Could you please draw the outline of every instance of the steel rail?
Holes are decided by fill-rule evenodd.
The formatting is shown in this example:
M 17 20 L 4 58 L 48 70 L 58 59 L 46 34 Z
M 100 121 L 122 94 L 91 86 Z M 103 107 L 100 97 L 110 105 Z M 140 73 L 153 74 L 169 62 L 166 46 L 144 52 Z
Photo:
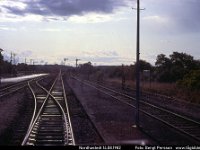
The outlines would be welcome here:
M 28 86 L 27 82 L 26 84 L 18 88 L 8 92 L 1 95 L 0 96 L 1 97 L 3 97 L 12 93 L 19 91 L 19 90 L 24 88 L 24 87 Z
M 28 82 L 34 81 L 35 80 L 39 80 L 37 81 L 44 79 L 44 77 L 39 77 L 37 78 L 32 79 L 25 81 L 23 81 L 19 83 L 14 84 L 8 87 L 1 89 L 0 92 L 3 92 L 7 90 L 11 90 L 13 91 L 6 92 L 8 93 L 2 93 L 4 94 L 0 95 L 0 97 L 3 97 L 12 93 L 16 92 L 25 87 L 28 86 Z M 14 89 L 12 90 L 13 89 L 11 88 L 15 88 L 16 87 L 18 88 Z M 17 87 L 20 86 L 21 85 L 21 87 Z
M 159 108 L 159 107 L 152 104 L 144 101 L 143 100 L 139 101 L 142 103 L 150 106 L 160 110 L 163 111 L 168 112 L 166 113 L 170 113 L 176 116 L 181 118 L 192 122 L 196 124 L 200 125 L 200 122 L 198 122 L 189 118 L 178 114 L 163 108 Z M 136 99 L 126 94 L 120 92 L 114 91 L 114 90 L 98 84 L 98 86 L 99 86 L 114 93 L 122 95 L 130 99 L 134 100 Z M 94 83 L 85 80 L 85 81 L 91 83 L 92 84 Z M 97 85 L 96 82 L 95 84 Z
M 183 99 L 184 100 L 182 100 L 178 98 L 172 97 L 158 93 L 152 93 L 148 91 L 142 91 L 142 93 L 145 93 L 143 94 L 150 96 L 148 95 L 153 96 L 155 96 L 161 98 L 169 99 L 177 101 L 183 103 L 190 104 L 195 106 L 200 107 L 200 104 L 194 103 L 192 103 Z M 135 89 L 129 88 L 130 90 L 135 91 Z
M 56 82 L 58 77 L 57 77 L 51 87 L 48 93 L 47 94 L 47 95 L 43 103 L 36 116 L 33 122 L 28 130 L 26 135 L 21 145 L 24 146 L 26 144 L 32 130 L 34 126 L 34 125 L 39 117 L 45 104 L 48 99 L 50 95 L 50 93 L 52 90 Z
M 69 140 L 68 135 L 71 135 L 72 140 L 72 144 L 70 145 L 75 145 L 75 143 L 72 127 L 69 115 L 69 111 L 67 114 L 68 114 L 68 119 L 63 108 L 61 105 L 51 93 L 52 92 L 54 87 L 55 87 L 57 81 L 58 83 L 60 77 L 61 82 L 62 80 L 61 71 L 55 80 L 49 91 L 43 87 L 37 82 L 36 83 L 37 85 L 45 91 L 46 91 L 47 95 L 37 115 L 29 128 L 27 133 L 22 143 L 22 145 L 25 145 L 27 142 L 29 138 L 30 134 L 33 129 L 36 122 L 41 114 L 42 111 L 46 103 L 50 96 L 51 97 L 53 101 L 54 100 L 56 104 L 61 111 L 63 120 L 64 120 L 64 145 L 66 145 L 70 143 Z M 70 127 L 68 126 L 68 122 L 70 123 Z M 63 89 L 63 93 L 65 93 L 64 90 L 65 89 Z M 70 129 L 70 132 L 67 130 Z M 63 88 L 63 86 L 61 87 Z M 66 135 L 67 133 L 67 137 Z
M 193 135 L 192 135 L 189 133 L 169 123 L 164 120 L 157 117 L 149 113 L 148 113 L 144 110 L 142 110 L 140 109 L 141 112 L 157 120 L 158 120 L 167 125 L 184 134 L 192 138 L 197 141 L 200 141 L 200 139 Z M 183 119 L 194 123 L 200 125 L 200 123 L 185 117 L 169 111 L 162 108 L 160 108 L 151 104 L 141 101 L 140 101 L 141 103 L 146 104 L 150 106 L 160 110 L 160 111 L 164 111 L 173 115 L 175 115 L 175 116 Z M 107 95 L 108 95 L 113 98 L 125 104 L 135 108 L 135 106 L 129 103 L 125 102 L 122 100 L 102 90 L 98 88 L 93 85 L 93 86 L 85 81 L 83 81 L 77 78 L 73 77 L 71 78 L 73 78 L 80 82 L 81 82 L 90 86 L 102 92 Z M 130 96 L 127 95 L 127 98 L 130 98 Z M 114 93 L 118 93 L 119 95 L 119 93 L 115 91 Z M 105 87 L 104 89 L 109 89 Z M 123 96 L 126 95 L 122 93 Z M 131 99 L 135 100 L 135 99 L 131 97 L 132 98 Z M 115 90 L 111 90 L 109 91 L 113 91 Z
M 24 83 L 27 83 L 27 81 L 23 82 L 25 81 L 22 82 L 13 84 L 7 87 L 3 88 L 0 89 L 0 93 L 1 92 L 5 91 L 13 87 L 15 87 Z M 28 80 L 28 82 L 29 82 L 29 81 Z
M 61 110 L 64 117 L 63 117 L 65 121 L 65 127 L 67 134 L 68 132 L 67 128 L 68 128 L 67 124 L 68 122 L 64 111 L 61 105 L 60 104 L 50 92 L 49 94 L 54 100 L 57 104 Z M 44 87 L 43 89 L 47 92 L 48 92 Z M 67 143 L 68 143 L 68 142 L 67 141 Z
M 12 84 L 5 87 L 0 88 L 0 92 L 7 90 L 10 88 L 17 86 L 21 84 L 29 82 L 36 79 L 40 78 L 42 77 L 35 77 L 37 78 L 27 79 L 27 80 L 15 83 Z
M 200 104 L 192 103 L 185 100 L 177 99 L 179 98 L 172 97 L 158 93 L 152 93 L 148 91 L 142 91 L 140 92 L 148 96 L 155 96 L 161 98 L 174 100 L 182 103 L 190 104 L 195 106 L 200 107 Z M 88 82 L 92 82 L 96 84 L 101 85 L 95 81 L 91 80 L 93 81 L 89 80 L 91 81 L 87 80 Z M 131 88 L 127 88 L 133 91 L 135 91 L 135 89 Z
M 72 141 L 73 145 L 76 145 L 75 141 L 74 134 L 71 121 L 71 118 L 69 114 L 69 109 L 68 100 L 67 100 L 65 88 L 62 76 L 61 74 L 61 80 L 63 91 L 64 98 L 66 106 L 67 113 L 69 121 L 70 127 L 72 128 L 70 128 L 72 135 Z
M 28 82 L 28 85 L 34 99 L 34 110 L 31 121 L 30 122 L 29 126 L 27 130 L 27 133 L 29 131 L 34 120 L 36 114 L 37 102 L 36 96 L 30 84 L 30 82 Z
M 28 131 L 32 124 L 34 120 L 36 113 L 37 103 L 37 99 L 34 91 L 30 84 L 30 81 L 28 81 L 28 86 L 31 92 L 34 99 L 34 110 L 31 121 L 30 123 L 27 131 Z M 39 80 L 35 82 L 38 83 L 38 81 L 42 80 L 43 79 L 39 79 Z

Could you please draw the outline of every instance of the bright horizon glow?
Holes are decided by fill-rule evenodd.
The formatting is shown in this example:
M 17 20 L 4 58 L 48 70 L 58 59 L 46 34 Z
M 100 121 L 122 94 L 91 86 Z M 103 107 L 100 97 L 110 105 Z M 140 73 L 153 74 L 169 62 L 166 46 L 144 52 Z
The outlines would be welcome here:
M 47 76 L 49 74 L 34 74 L 32 75 L 27 75 L 19 77 L 4 78 L 1 78 L 0 81 L 1 79 L 1 83 L 12 83 L 10 82 L 14 83 L 24 81 L 26 80 L 35 78 L 43 76 Z
M 80 63 L 91 62 L 96 65 L 121 65 L 122 63 L 128 65 L 134 63 L 136 54 L 136 11 L 130 8 L 135 7 L 135 0 L 101 0 L 79 0 L 75 1 L 65 0 L 60 0 L 50 3 L 44 0 L 30 1 L 32 0 L 20 0 L 16 1 L 12 0 L 0 0 L 0 33 L 1 37 L 0 44 L 0 48 L 4 49 L 3 55 L 5 59 L 9 60 L 11 51 L 16 53 L 16 62 L 22 63 L 26 59 L 29 64 L 31 59 L 35 60 L 35 64 L 59 64 L 63 63 L 64 58 L 68 58 L 66 65 L 74 66 L 76 57 L 80 59 Z M 200 58 L 199 44 L 200 36 L 200 21 L 198 18 L 200 11 L 200 1 L 196 0 L 141 0 L 141 8 L 146 8 L 141 13 L 141 19 L 140 58 L 154 65 L 157 55 L 162 53 L 167 56 L 175 51 L 182 52 L 192 55 L 196 59 Z

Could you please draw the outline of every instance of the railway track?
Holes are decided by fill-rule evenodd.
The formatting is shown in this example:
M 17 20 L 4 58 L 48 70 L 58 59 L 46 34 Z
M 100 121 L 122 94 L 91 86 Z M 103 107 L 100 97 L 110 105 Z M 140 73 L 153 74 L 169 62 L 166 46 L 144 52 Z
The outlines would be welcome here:
M 35 87 L 34 89 L 30 87 L 33 95 L 34 95 L 35 104 L 34 111 L 27 133 L 21 145 L 23 146 L 25 145 L 46 146 L 58 146 L 71 145 L 75 145 L 75 142 L 72 127 L 70 118 L 69 114 L 67 101 L 61 73 L 61 71 L 58 76 L 56 78 L 54 82 L 49 91 L 47 90 L 43 87 L 37 82 L 36 83 L 37 88 Z M 44 92 L 40 93 L 37 89 L 38 87 L 47 93 L 45 94 Z
M 16 127 L 12 130 L 14 131 L 11 139 L 9 144 L 12 145 L 21 145 L 22 142 L 26 134 L 27 130 L 29 126 L 33 121 L 34 118 L 32 117 L 38 112 L 42 105 L 47 95 L 47 93 L 44 89 L 40 88 L 40 85 L 43 82 L 52 84 L 51 81 L 49 83 L 49 78 L 45 78 L 43 81 L 42 78 L 38 80 L 36 80 L 28 81 L 28 84 L 26 88 L 26 96 L 27 94 L 26 101 L 23 112 L 19 115 L 21 116 L 18 121 L 19 122 L 15 125 Z M 40 84 L 39 83 L 40 81 Z
M 38 81 L 44 78 L 45 77 L 39 77 L 25 81 L 19 82 L 20 83 L 15 83 L 6 87 L 2 88 L 0 88 L 0 98 L 8 95 L 12 93 L 14 93 L 20 90 L 21 89 L 22 89 L 27 86 L 28 86 L 28 82 L 34 81 Z
M 161 108 L 148 102 L 141 100 L 140 101 L 140 112 L 141 112 L 146 115 L 163 123 L 171 128 L 175 129 L 175 130 L 184 135 L 187 137 L 192 138 L 195 142 L 196 143 L 200 143 L 200 122 L 196 121 L 186 117 L 173 112 L 163 108 Z M 135 98 L 123 93 L 118 92 L 114 90 L 99 84 L 84 80 L 81 80 L 77 78 L 73 77 L 71 77 L 78 81 L 83 83 L 104 93 L 104 94 L 108 95 L 116 100 L 117 100 L 126 105 L 128 105 L 131 107 L 135 108 L 134 102 L 135 100 Z
M 22 141 L 23 141 L 25 135 L 30 122 L 31 121 L 34 110 L 37 110 L 34 108 L 36 105 L 36 101 L 33 101 L 33 97 L 31 84 L 35 84 L 36 83 L 32 81 L 31 83 L 29 82 L 28 81 L 28 86 L 26 88 L 26 94 L 27 94 L 26 98 L 26 102 L 25 102 L 23 110 L 20 114 L 20 115 L 19 119 L 18 119 L 14 129 L 12 130 L 14 131 L 12 135 L 12 137 L 10 141 L 9 145 L 16 146 L 20 146 Z

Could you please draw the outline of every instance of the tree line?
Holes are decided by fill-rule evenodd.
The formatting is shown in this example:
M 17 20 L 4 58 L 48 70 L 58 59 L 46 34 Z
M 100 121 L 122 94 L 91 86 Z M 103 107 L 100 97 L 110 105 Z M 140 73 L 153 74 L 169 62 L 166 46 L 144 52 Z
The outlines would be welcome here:
M 172 54 L 167 57 L 165 54 L 161 54 L 157 55 L 155 65 L 152 65 L 148 62 L 144 60 L 140 60 L 139 63 L 140 68 L 141 80 L 149 80 L 157 82 L 173 83 L 177 83 L 178 86 L 191 90 L 200 89 L 200 60 L 195 60 L 194 57 L 188 54 L 184 53 L 177 52 L 173 52 Z M 98 66 L 94 67 L 91 62 L 87 62 L 89 63 L 82 64 L 77 68 L 73 68 L 83 74 L 89 79 L 90 77 L 95 75 L 98 79 L 98 80 L 102 80 L 106 77 L 111 78 L 123 78 L 123 80 L 135 80 L 135 64 L 131 65 L 113 66 Z M 2 54 L 0 54 L 0 64 L 1 74 L 14 74 L 18 71 L 31 71 L 37 69 L 32 65 L 28 65 L 23 63 L 14 65 L 9 62 L 4 60 Z
M 24 63 L 12 64 L 12 62 L 10 61 L 4 60 L 4 58 L 2 54 L 0 52 L 0 68 L 1 76 L 5 76 L 4 75 L 7 77 L 12 76 L 16 76 L 18 72 L 32 72 L 34 70 L 34 66 L 32 65 L 28 65 Z
M 176 82 L 178 86 L 192 90 L 200 89 L 200 60 L 195 60 L 192 56 L 185 53 L 174 52 L 168 57 L 167 57 L 163 54 L 158 55 L 157 58 L 155 65 L 155 73 L 158 81 L 163 82 L 168 82 L 173 83 L 171 82 Z
M 177 52 L 173 52 L 168 58 L 165 54 L 158 54 L 156 60 L 155 65 L 152 65 L 148 62 L 144 60 L 140 60 L 139 63 L 140 68 L 141 80 L 149 80 L 157 82 L 172 83 L 177 83 L 178 86 L 192 90 L 200 89 L 200 60 L 195 60 L 194 57 L 188 54 L 184 53 Z M 126 65 L 118 66 L 103 66 L 93 67 L 91 62 L 89 62 L 79 66 L 79 71 L 87 76 L 88 79 L 91 74 L 91 76 L 95 74 L 98 76 L 112 78 L 122 78 L 128 80 L 135 80 L 135 64 L 127 66 Z

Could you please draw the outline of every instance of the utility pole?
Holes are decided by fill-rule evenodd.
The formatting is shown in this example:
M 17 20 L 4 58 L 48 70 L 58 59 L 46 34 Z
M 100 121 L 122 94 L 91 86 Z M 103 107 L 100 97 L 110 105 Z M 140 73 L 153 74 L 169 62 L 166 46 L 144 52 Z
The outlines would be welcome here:
M 122 90 L 125 90 L 125 74 L 124 65 L 122 63 Z
M 3 55 L 2 57 L 2 61 L 1 58 L 0 58 L 0 87 L 1 85 L 1 81 L 2 69 L 1 67 L 3 62 Z M 1 57 L 1 52 L 4 50 L 0 48 L 0 57 Z
M 77 69 L 78 62 L 80 59 L 76 59 L 76 67 Z
M 35 66 L 36 60 L 35 62 L 33 58 L 33 66 L 32 70 L 33 68 L 33 73 L 35 73 Z
M 13 72 L 13 68 L 12 64 L 13 60 L 13 53 L 11 51 L 10 62 L 11 66 L 10 67 L 10 73 L 12 76 Z
M 32 65 L 32 63 L 33 59 L 30 59 L 30 65 Z
M 15 63 L 15 59 L 16 53 L 13 53 L 13 63 L 15 66 L 16 61 Z
M 136 37 L 137 35 L 136 44 L 136 104 L 135 102 L 136 106 L 135 119 L 136 127 L 139 127 L 139 107 L 140 91 L 140 67 L 139 63 L 140 57 L 140 0 L 137 0 L 137 30 Z
M 10 62 L 12 66 L 13 53 L 11 52 Z
M 68 59 L 69 58 L 64 58 L 64 67 L 66 63 L 66 62 Z

